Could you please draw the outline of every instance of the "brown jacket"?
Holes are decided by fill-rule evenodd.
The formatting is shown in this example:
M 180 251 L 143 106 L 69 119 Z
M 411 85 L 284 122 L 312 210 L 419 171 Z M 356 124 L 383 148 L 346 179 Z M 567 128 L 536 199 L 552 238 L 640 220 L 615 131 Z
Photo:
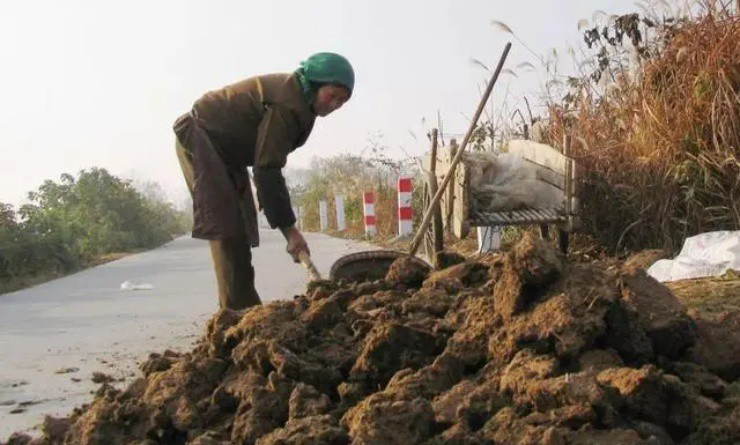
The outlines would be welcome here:
M 196 101 L 190 113 L 177 120 L 174 129 L 180 142 L 192 155 L 195 180 L 193 185 L 194 219 L 193 237 L 210 239 L 245 238 L 256 246 L 256 210 L 247 205 L 240 219 L 238 214 L 245 201 L 251 201 L 251 191 L 246 167 L 252 166 L 259 201 L 272 227 L 287 227 L 295 222 L 286 185 L 281 170 L 286 164 L 288 154 L 305 143 L 313 127 L 315 116 L 304 97 L 295 74 L 272 74 L 250 78 L 207 93 Z M 235 213 L 240 221 L 235 223 Z

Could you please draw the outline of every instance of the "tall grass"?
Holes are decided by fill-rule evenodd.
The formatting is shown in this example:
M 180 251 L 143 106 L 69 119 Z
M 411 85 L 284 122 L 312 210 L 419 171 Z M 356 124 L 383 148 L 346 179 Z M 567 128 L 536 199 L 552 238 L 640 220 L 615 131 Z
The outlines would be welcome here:
M 706 9 L 700 17 L 672 26 L 659 29 L 656 38 L 645 47 L 651 54 L 644 59 L 636 78 L 619 73 L 606 94 L 598 97 L 593 89 L 583 88 L 574 100 L 574 107 L 550 106 L 550 142 L 557 143 L 566 135 L 570 138 L 572 153 L 580 162 L 583 181 L 581 191 L 584 229 L 615 250 L 660 247 L 671 251 L 679 248 L 684 238 L 705 231 L 740 228 L 740 20 L 727 9 Z
M 542 101 L 546 107 L 537 138 L 559 148 L 567 135 L 570 152 L 579 162 L 581 210 L 581 231 L 593 236 L 605 247 L 615 252 L 656 247 L 675 252 L 686 237 L 705 231 L 740 229 L 740 23 L 739 6 L 728 1 L 707 1 L 661 7 L 638 4 L 643 13 L 611 17 L 600 11 L 593 17 L 603 19 L 602 24 L 589 27 L 587 19 L 578 22 L 588 48 L 580 48 L 581 60 L 575 59 L 575 76 L 559 75 L 552 58 L 535 55 L 545 78 Z M 518 122 L 513 120 L 498 128 L 509 137 L 524 134 Z M 498 28 L 510 34 L 526 47 L 510 28 Z M 537 118 L 523 124 L 532 125 Z

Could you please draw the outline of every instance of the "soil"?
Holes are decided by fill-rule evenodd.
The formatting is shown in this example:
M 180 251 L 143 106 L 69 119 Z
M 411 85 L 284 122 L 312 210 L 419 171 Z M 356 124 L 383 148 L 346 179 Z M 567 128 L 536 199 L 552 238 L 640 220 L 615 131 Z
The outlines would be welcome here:
M 103 383 L 92 402 L 61 419 L 47 418 L 39 440 L 16 433 L 7 444 L 259 444 L 428 444 L 728 444 L 740 442 L 739 311 L 728 309 L 704 318 L 689 310 L 668 288 L 651 279 L 635 261 L 603 267 L 596 263 L 574 263 L 532 236 L 526 236 L 506 254 L 482 256 L 427 275 L 398 263 L 386 280 L 361 283 L 315 283 L 308 292 L 289 301 L 255 307 L 242 314 L 224 310 L 214 315 L 198 345 L 191 352 L 154 354 L 142 366 L 142 374 L 123 391 Z

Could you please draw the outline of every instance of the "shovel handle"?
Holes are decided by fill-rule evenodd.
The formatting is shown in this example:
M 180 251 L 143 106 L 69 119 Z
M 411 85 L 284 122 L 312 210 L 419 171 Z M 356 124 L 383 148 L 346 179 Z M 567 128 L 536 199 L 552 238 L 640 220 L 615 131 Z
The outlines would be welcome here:
M 502 69 L 511 47 L 511 43 L 507 43 L 497 66 L 480 101 L 477 109 L 470 124 L 469 128 L 457 153 L 449 165 L 449 172 L 452 172 L 459 163 L 477 125 L 479 119 Z M 417 253 L 436 208 L 453 177 L 451 174 L 446 174 L 441 184 L 438 185 L 437 191 L 431 200 L 409 249 L 409 255 L 413 256 Z
M 300 262 L 306 269 L 312 281 L 318 281 L 322 280 L 321 276 L 318 270 L 313 263 L 308 254 L 304 251 L 300 251 L 298 254 L 298 258 Z

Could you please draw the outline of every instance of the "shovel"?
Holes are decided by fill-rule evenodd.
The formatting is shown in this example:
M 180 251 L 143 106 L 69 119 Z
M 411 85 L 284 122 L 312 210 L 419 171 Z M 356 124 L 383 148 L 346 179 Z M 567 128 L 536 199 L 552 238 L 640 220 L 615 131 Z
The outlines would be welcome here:
M 312 261 L 309 255 L 304 251 L 300 251 L 298 254 L 298 258 L 300 262 L 307 271 L 310 281 L 316 282 L 317 281 L 322 281 L 322 278 L 318 270 Z
M 408 256 L 405 252 L 382 250 L 375 251 L 366 251 L 345 255 L 343 256 L 333 264 L 330 273 L 330 280 L 334 281 L 341 278 L 353 281 L 370 281 L 384 278 L 392 263 L 397 259 Z M 299 261 L 306 270 L 309 276 L 310 282 L 317 282 L 324 281 L 320 273 L 306 252 L 302 251 L 298 255 Z M 415 257 L 411 257 L 411 260 L 422 267 L 431 268 L 425 261 Z
M 342 279 L 353 281 L 371 281 L 381 279 L 385 277 L 392 263 L 399 258 L 407 257 L 406 253 L 397 251 L 381 250 L 359 252 L 342 256 L 333 264 L 330 273 L 330 280 L 334 281 L 341 278 Z M 320 273 L 306 252 L 302 251 L 298 255 L 299 261 L 306 270 L 309 276 L 310 282 L 317 282 L 324 281 Z M 410 257 L 411 261 L 423 268 L 431 269 L 431 266 L 421 259 L 416 257 Z
M 393 262 L 398 258 L 407 257 L 412 261 L 430 269 L 432 268 L 429 264 L 415 256 L 420 246 L 426 231 L 433 217 L 434 211 L 452 178 L 452 175 L 446 175 L 432 199 L 413 240 L 408 253 L 398 251 L 380 250 L 359 252 L 343 256 L 332 265 L 329 279 L 333 281 L 341 278 L 356 281 L 376 280 L 384 278 Z M 459 163 L 485 106 L 502 69 L 512 44 L 508 43 L 482 97 L 468 130 L 458 152 L 451 162 L 450 171 L 454 169 Z M 311 275 L 315 273 L 321 279 L 309 257 L 305 255 L 305 259 L 300 259 Z

